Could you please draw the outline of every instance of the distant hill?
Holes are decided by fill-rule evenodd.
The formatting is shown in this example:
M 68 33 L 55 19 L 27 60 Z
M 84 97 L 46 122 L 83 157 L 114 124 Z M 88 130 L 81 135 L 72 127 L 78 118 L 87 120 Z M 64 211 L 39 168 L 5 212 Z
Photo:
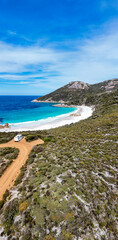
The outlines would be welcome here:
M 79 81 L 71 82 L 68 84 L 60 88 L 53 92 L 42 97 L 37 98 L 36 101 L 53 102 L 57 102 L 71 104 L 84 104 L 89 105 L 95 103 L 97 103 L 101 95 L 108 93 L 114 92 L 114 91 L 118 90 L 118 79 L 111 79 L 113 80 L 109 80 L 95 84 L 92 84 L 92 85 Z

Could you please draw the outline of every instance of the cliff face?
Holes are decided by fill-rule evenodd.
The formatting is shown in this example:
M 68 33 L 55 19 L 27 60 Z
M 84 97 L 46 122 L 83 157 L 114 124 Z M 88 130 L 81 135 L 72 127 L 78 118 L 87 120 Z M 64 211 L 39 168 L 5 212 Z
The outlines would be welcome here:
M 60 102 L 60 103 L 64 102 L 70 104 L 84 104 L 89 105 L 95 103 L 97 103 L 102 95 L 108 93 L 118 90 L 118 79 L 114 79 L 110 80 L 91 85 L 83 82 L 78 81 L 72 82 L 62 87 L 51 93 L 37 99 L 35 100 L 37 101 L 56 102 Z

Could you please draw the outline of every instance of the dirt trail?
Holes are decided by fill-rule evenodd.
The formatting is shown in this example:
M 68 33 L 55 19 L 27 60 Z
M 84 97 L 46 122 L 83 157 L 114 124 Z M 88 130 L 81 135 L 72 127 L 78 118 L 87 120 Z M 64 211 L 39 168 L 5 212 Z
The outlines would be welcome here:
M 0 148 L 7 147 L 14 147 L 19 149 L 19 153 L 18 157 L 14 160 L 13 161 L 11 165 L 7 168 L 0 179 L 0 200 L 2 199 L 4 192 L 5 194 L 6 189 L 10 189 L 14 184 L 14 182 L 18 176 L 20 172 L 21 167 L 23 166 L 28 158 L 28 156 L 30 152 L 34 146 L 40 144 L 44 144 L 44 141 L 40 139 L 30 142 L 31 143 L 26 142 L 25 138 L 24 138 L 19 142 L 14 142 L 14 139 L 9 142 L 4 144 L 0 144 Z

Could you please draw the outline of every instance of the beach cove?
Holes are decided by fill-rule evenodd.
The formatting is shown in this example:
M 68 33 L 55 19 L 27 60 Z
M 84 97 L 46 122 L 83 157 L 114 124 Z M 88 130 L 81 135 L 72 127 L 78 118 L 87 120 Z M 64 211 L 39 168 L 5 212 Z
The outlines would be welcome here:
M 71 124 L 87 118 L 91 116 L 93 111 L 93 107 L 84 106 L 69 105 L 66 103 L 59 101 L 61 102 L 38 102 L 34 100 L 38 96 L 0 96 L 0 125 L 3 126 L 7 126 L 9 123 L 9 127 L 0 128 L 0 132 L 7 132 L 18 131 L 16 132 L 25 131 L 42 130 L 54 128 L 66 125 L 67 124 Z M 6 125 L 4 124 L 7 123 Z
M 64 126 L 64 125 L 69 124 L 75 123 L 81 120 L 83 120 L 91 116 L 93 112 L 93 107 L 83 106 L 76 106 L 76 110 L 71 112 L 70 114 L 70 112 L 66 114 L 62 114 L 55 117 L 48 117 L 48 118 L 35 121 L 22 122 L 18 123 L 10 123 L 9 125 L 10 127 L 8 128 L 0 129 L 0 132 L 9 132 L 18 131 L 16 132 L 25 131 L 42 130 L 47 130 L 53 128 Z M 57 108 L 57 107 L 58 106 L 54 107 Z

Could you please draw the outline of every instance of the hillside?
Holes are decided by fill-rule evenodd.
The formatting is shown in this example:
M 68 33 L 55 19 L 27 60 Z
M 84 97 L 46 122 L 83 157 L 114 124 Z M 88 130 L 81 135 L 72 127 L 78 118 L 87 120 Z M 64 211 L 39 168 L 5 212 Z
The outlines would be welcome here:
M 3 207 L 3 202 L 1 202 L 1 213 L 0 218 L 1 222 L 0 239 L 41 240 L 104 240 L 117 240 L 118 233 L 117 226 L 118 222 L 117 199 L 118 194 L 117 185 L 118 164 L 117 159 L 118 107 L 117 103 L 118 97 L 118 92 L 117 91 L 100 95 L 99 104 L 96 105 L 96 109 L 92 117 L 75 124 L 45 131 L 29 132 L 25 133 L 26 137 L 28 141 L 39 136 L 46 142 L 42 147 L 38 146 L 34 148 L 30 154 L 26 164 L 21 170 L 21 173 L 15 183 L 15 185 L 10 191 L 5 194 L 3 201 L 6 202 Z M 13 133 L 0 133 L 1 141 L 6 142 L 9 138 L 13 137 Z
M 118 79 L 113 79 L 115 80 L 110 80 L 106 81 L 96 84 L 91 85 L 89 84 L 77 81 L 75 82 L 71 82 L 68 84 L 64 86 L 49 94 L 44 96 L 37 99 L 36 99 L 37 101 L 56 102 L 63 102 L 63 101 L 68 104 L 79 104 L 79 105 L 83 104 L 90 105 L 94 103 L 97 103 L 101 94 L 113 92 L 118 89 Z

